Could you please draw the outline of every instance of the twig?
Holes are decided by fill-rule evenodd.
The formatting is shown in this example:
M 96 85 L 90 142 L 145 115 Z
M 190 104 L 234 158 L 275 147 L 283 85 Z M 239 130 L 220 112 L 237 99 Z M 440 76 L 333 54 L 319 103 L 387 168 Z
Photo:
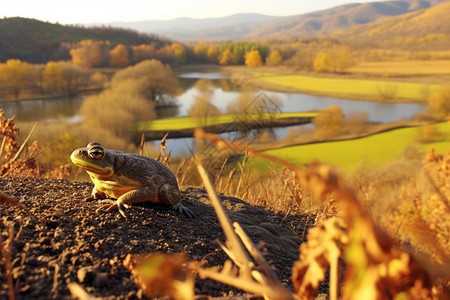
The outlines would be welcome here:
M 34 126 L 32 128 L 29 133 L 27 137 L 22 144 L 14 157 L 11 161 L 12 162 L 16 161 L 19 156 L 25 147 L 25 146 L 28 142 L 28 141 L 33 133 L 38 123 L 39 122 L 35 122 Z
M 226 245 L 230 251 L 232 251 L 236 257 L 237 263 L 245 268 L 249 269 L 253 268 L 253 264 L 250 260 L 242 244 L 235 234 L 230 219 L 226 213 L 222 203 L 218 198 L 214 190 L 210 180 L 203 166 L 197 161 L 197 168 L 200 175 L 202 179 L 213 206 L 226 236 Z
M 208 269 L 198 268 L 199 276 L 203 278 L 210 278 L 252 293 L 262 295 L 267 299 L 282 299 L 291 300 L 295 297 L 280 283 L 267 264 L 262 256 L 240 226 L 236 223 L 232 226 L 230 219 L 226 213 L 222 203 L 218 198 L 213 188 L 213 186 L 205 170 L 199 161 L 197 161 L 197 169 L 202 179 L 216 213 L 226 236 L 226 246 L 222 245 L 223 250 L 234 262 L 239 269 L 238 275 L 230 262 L 226 263 L 220 272 L 216 268 Z M 249 259 L 248 252 L 253 256 L 261 269 L 261 271 L 256 269 L 254 263 Z
M 3 138 L 3 139 L 0 149 L 0 157 L 1 157 L 4 147 L 4 146 L 6 142 L 6 134 Z

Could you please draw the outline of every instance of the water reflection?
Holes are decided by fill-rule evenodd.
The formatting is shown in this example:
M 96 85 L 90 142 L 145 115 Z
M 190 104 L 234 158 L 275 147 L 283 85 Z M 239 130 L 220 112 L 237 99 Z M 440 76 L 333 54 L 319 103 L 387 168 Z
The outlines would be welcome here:
M 15 121 L 27 122 L 36 121 L 50 122 L 54 120 L 65 120 L 71 122 L 76 122 L 80 120 L 80 116 L 78 111 L 84 99 L 83 95 L 74 97 L 64 97 L 52 99 L 41 99 L 35 100 L 31 99 L 27 100 L 20 100 L 0 102 L 0 106 L 5 112 L 6 116 L 10 116 L 15 115 Z
M 352 111 L 368 111 L 369 121 L 386 122 L 411 118 L 415 115 L 424 111 L 426 105 L 407 103 L 386 103 L 339 99 L 328 97 L 321 97 L 295 93 L 264 92 L 270 97 L 276 97 L 281 101 L 283 111 L 289 112 L 319 110 L 334 105 L 341 107 L 345 115 Z M 80 121 L 79 109 L 85 96 L 81 95 L 76 97 L 42 100 L 28 100 L 0 102 L 0 107 L 4 109 L 7 116 L 15 115 L 17 121 L 49 121 L 61 119 L 71 122 Z M 188 111 L 199 92 L 194 86 L 198 79 L 210 79 L 213 83 L 211 103 L 222 112 L 226 112 L 227 105 L 239 96 L 240 87 L 232 83 L 229 77 L 219 73 L 188 73 L 180 76 L 179 81 L 183 89 L 183 93 L 177 97 L 178 111 L 178 116 L 186 116 Z M 193 144 L 191 139 L 168 139 L 168 146 L 173 155 L 189 154 Z M 274 130 L 277 138 L 285 137 L 288 128 Z M 176 108 L 162 108 L 171 115 L 176 112 Z

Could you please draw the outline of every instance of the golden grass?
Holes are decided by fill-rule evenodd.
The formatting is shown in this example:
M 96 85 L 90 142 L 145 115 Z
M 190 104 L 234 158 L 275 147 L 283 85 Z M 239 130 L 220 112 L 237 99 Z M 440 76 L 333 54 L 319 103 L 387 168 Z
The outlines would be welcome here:
M 450 60 L 407 60 L 403 61 L 387 61 L 365 62 L 359 64 L 347 70 L 352 73 L 374 74 L 387 76 L 394 75 L 402 75 L 409 76 L 413 74 L 416 75 L 427 75 L 450 74 Z
M 260 81 L 275 85 L 291 88 L 304 92 L 331 95 L 338 97 L 345 97 L 384 101 L 401 100 L 426 101 L 427 97 L 441 87 L 440 85 L 407 82 L 375 80 L 340 78 L 334 78 L 314 76 L 296 75 L 281 75 L 272 73 L 254 72 L 253 74 L 254 78 Z
M 137 131 L 153 131 L 176 130 L 191 129 L 199 127 L 199 120 L 201 124 L 214 125 L 230 123 L 236 120 L 240 119 L 240 120 L 248 118 L 249 119 L 255 119 L 261 116 L 244 115 L 241 116 L 237 115 L 221 115 L 219 116 L 213 116 L 208 118 L 206 123 L 204 119 L 200 119 L 195 117 L 178 117 L 162 119 L 138 123 Z M 318 114 L 315 112 L 287 112 L 285 113 L 277 113 L 275 117 L 281 119 L 281 118 L 298 117 L 314 117 Z M 275 115 L 267 113 L 262 115 L 263 118 L 273 118 Z

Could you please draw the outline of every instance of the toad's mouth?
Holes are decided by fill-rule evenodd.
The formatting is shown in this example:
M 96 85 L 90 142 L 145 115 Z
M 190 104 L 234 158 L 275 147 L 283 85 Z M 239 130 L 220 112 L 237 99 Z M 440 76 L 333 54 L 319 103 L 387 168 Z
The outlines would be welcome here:
M 110 167 L 102 167 L 97 165 L 93 165 L 89 164 L 84 161 L 72 156 L 71 158 L 73 163 L 84 170 L 87 171 L 103 176 L 111 176 L 114 174 L 114 170 Z

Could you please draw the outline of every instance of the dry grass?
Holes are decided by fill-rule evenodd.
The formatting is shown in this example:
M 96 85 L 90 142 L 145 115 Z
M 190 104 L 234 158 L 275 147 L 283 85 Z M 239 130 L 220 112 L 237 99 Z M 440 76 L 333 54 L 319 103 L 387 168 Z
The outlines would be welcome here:
M 411 74 L 418 75 L 427 75 L 450 74 L 450 60 L 403 60 L 401 61 L 388 61 L 366 62 L 361 63 L 349 69 L 349 72 L 374 75 L 391 76 L 396 76 L 400 75 L 405 76 L 411 76 Z
M 373 222 L 369 212 L 361 203 L 354 192 L 344 183 L 341 176 L 328 166 L 313 164 L 305 168 L 298 168 L 288 162 L 254 150 L 246 149 L 251 156 L 258 156 L 280 164 L 294 172 L 302 187 L 310 192 L 317 202 L 327 198 L 334 199 L 337 206 L 337 217 L 325 220 L 309 232 L 307 243 L 301 245 L 299 261 L 295 263 L 293 270 L 293 280 L 295 292 L 300 299 L 314 299 L 319 283 L 325 279 L 325 274 L 330 267 L 330 299 L 337 299 L 338 293 L 345 299 L 389 299 L 403 297 L 410 299 L 437 299 L 441 296 L 445 299 L 448 295 L 448 284 L 450 277 L 448 253 L 440 266 L 433 264 L 431 259 L 423 257 L 419 258 L 399 246 L 395 240 L 386 234 Z M 220 149 L 231 147 L 237 150 L 242 146 L 224 140 L 217 136 L 197 130 L 196 137 L 210 140 Z M 444 204 L 437 207 L 446 209 L 440 216 L 440 226 L 448 228 L 450 223 L 448 216 L 448 199 L 436 191 Z M 448 242 L 448 232 L 427 233 L 436 237 L 428 242 L 435 240 Z M 438 172 L 433 180 L 439 182 L 450 177 L 446 168 L 443 177 L 442 172 Z M 338 268 L 338 260 L 343 254 L 347 266 L 344 271 Z M 430 155 L 429 161 L 438 161 L 442 164 L 443 158 Z M 220 276 L 214 277 L 214 274 L 208 277 L 222 281 Z M 337 281 L 342 275 L 345 279 L 341 284 Z M 445 166 L 450 160 L 450 155 L 445 161 Z M 436 189 L 441 185 L 433 184 Z M 248 290 L 252 291 L 249 282 Z M 233 248 L 231 253 L 234 258 Z M 433 222 L 436 229 L 437 224 Z

